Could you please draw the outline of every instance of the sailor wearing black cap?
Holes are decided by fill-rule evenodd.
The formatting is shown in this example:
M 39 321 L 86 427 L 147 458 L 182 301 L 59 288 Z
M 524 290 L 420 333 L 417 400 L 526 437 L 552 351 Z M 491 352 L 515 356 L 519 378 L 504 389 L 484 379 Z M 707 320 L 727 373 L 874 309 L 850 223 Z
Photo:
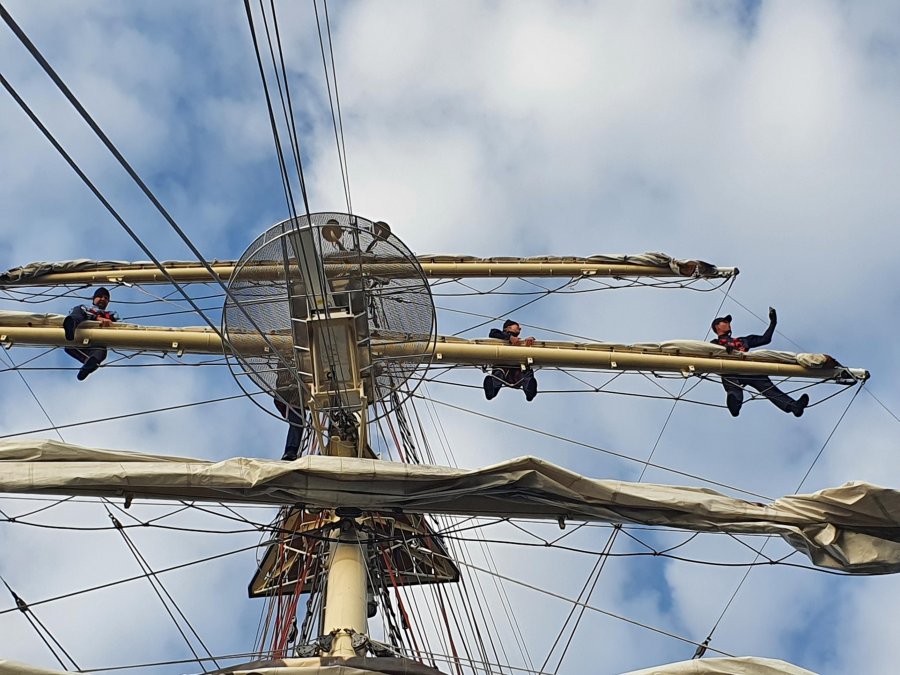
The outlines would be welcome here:
M 73 342 L 75 338 L 75 331 L 78 325 L 87 320 L 93 320 L 98 322 L 101 328 L 109 327 L 111 323 L 119 320 L 118 315 L 114 312 L 106 310 L 110 300 L 110 293 L 106 288 L 100 287 L 94 291 L 92 300 L 93 306 L 76 305 L 64 320 L 63 325 L 67 342 Z M 103 347 L 66 347 L 65 352 L 83 364 L 77 375 L 79 382 L 85 379 L 93 372 L 97 370 L 107 355 L 107 349 Z
M 809 401 L 809 395 L 803 394 L 797 401 L 776 387 L 769 378 L 763 375 L 722 374 L 722 383 L 727 395 L 726 404 L 732 416 L 738 417 L 743 401 L 743 386 L 749 386 L 757 390 L 783 411 L 792 413 L 797 417 L 801 416 Z M 711 328 L 717 337 L 710 342 L 726 348 L 726 353 L 745 352 L 752 348 L 770 344 L 777 322 L 776 309 L 769 307 L 769 326 L 763 335 L 748 335 L 736 338 L 732 337 L 731 328 L 732 315 L 714 318 Z
M 537 395 L 537 383 L 533 369 L 529 367 L 525 368 L 514 367 L 494 366 L 490 374 L 485 377 L 483 384 L 485 395 L 488 400 L 493 399 L 504 386 L 523 389 L 527 401 L 532 401 Z M 508 318 L 504 323 L 502 330 L 496 328 L 490 329 L 489 338 L 504 340 L 514 346 L 531 346 L 535 343 L 534 337 L 520 338 L 521 327 L 517 321 Z

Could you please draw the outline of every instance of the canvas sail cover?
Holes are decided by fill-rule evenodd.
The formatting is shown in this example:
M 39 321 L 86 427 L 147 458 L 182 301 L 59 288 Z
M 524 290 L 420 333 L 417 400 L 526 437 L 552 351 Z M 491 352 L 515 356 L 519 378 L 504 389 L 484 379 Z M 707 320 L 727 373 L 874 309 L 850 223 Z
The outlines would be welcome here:
M 584 257 L 566 256 L 500 257 L 481 258 L 463 255 L 435 254 L 428 254 L 416 256 L 420 262 L 472 262 L 476 261 L 493 262 L 544 262 L 553 263 L 557 262 L 568 263 L 586 262 L 597 264 L 621 264 L 642 265 L 654 267 L 667 267 L 674 273 L 691 275 L 691 274 L 714 275 L 718 269 L 715 265 L 704 261 L 688 259 L 677 259 L 660 252 L 647 252 L 638 254 L 598 254 Z
M 212 675 L 444 675 L 442 672 L 414 661 L 403 658 L 371 657 L 359 657 L 344 659 L 329 657 L 315 657 L 311 658 L 288 658 L 242 664 L 214 671 L 203 671 Z M 36 667 L 21 663 L 0 659 L 0 675 L 68 675 L 69 671 L 53 670 Z
M 80 447 L 49 440 L 0 440 L 0 492 L 134 497 L 305 506 L 312 508 L 354 507 L 375 511 L 583 520 L 654 525 L 710 532 L 777 534 L 819 566 L 863 575 L 900 572 L 900 492 L 859 481 L 810 494 L 787 496 L 765 505 L 729 497 L 709 489 L 590 479 L 534 457 L 523 457 L 472 470 L 365 459 L 313 456 L 288 463 L 240 457 L 219 462 Z
M 469 262 L 502 263 L 506 262 L 551 263 L 625 264 L 668 268 L 672 273 L 684 276 L 717 276 L 720 270 L 714 265 L 700 260 L 676 259 L 663 253 L 648 252 L 639 254 L 617 254 L 576 257 L 544 256 L 523 258 L 509 257 L 478 258 L 473 256 L 444 254 L 432 254 L 416 256 L 421 263 L 462 263 Z M 24 285 L 51 273 L 102 271 L 137 267 L 156 268 L 156 264 L 149 261 L 132 262 L 105 260 L 77 259 L 55 262 L 38 261 L 0 272 L 0 287 L 7 285 Z M 199 262 L 183 261 L 163 261 L 162 265 L 167 268 L 199 267 Z M 215 260 L 210 262 L 211 266 L 225 266 L 234 265 L 236 261 L 223 261 Z M 652 270 L 648 270 L 648 275 L 652 275 Z
M 663 665 L 629 672 L 623 675 L 817 675 L 811 671 L 799 667 L 780 660 L 754 657 L 734 657 L 732 658 L 720 658 L 698 659 Z
M 6 659 L 0 658 L 0 675 L 71 675 L 73 671 L 52 669 L 44 668 Z
M 46 313 L 30 312 L 7 310 L 0 310 L 0 327 L 8 326 L 11 327 L 62 328 L 65 315 L 52 313 Z M 117 322 L 115 327 L 139 328 L 139 325 L 127 323 Z M 182 328 L 176 330 L 187 330 Z
M 54 670 L 42 668 L 0 658 L 0 675 L 65 675 L 69 671 Z
M 667 341 L 624 344 L 607 342 L 581 343 L 550 341 L 537 341 L 535 346 L 561 350 L 631 352 L 646 354 L 656 354 L 672 356 L 697 356 L 721 359 L 726 358 L 743 361 L 794 364 L 813 369 L 832 369 L 842 367 L 832 356 L 819 353 L 796 353 L 776 350 L 756 349 L 751 352 L 727 355 L 725 348 L 705 341 L 677 339 Z M 52 313 L 39 313 L 5 310 L 0 310 L 0 326 L 45 328 L 62 327 L 64 315 Z M 140 330 L 144 329 L 182 331 L 215 335 L 215 331 L 205 327 L 182 327 L 172 328 L 156 326 L 144 326 L 119 322 L 115 326 L 115 330 Z M 497 340 L 483 339 L 468 340 L 459 338 L 440 336 L 437 342 L 437 351 L 444 344 L 497 344 Z M 392 335 L 382 332 L 377 337 L 390 341 Z M 411 341 L 412 337 L 404 334 L 402 341 Z
M 754 361 L 774 363 L 796 364 L 808 368 L 836 368 L 842 365 L 830 355 L 819 353 L 796 353 L 778 350 L 755 349 L 751 352 L 734 353 L 729 355 L 725 347 L 703 340 L 681 339 L 626 344 L 606 342 L 580 343 L 536 340 L 535 346 L 563 349 L 569 348 L 582 350 L 651 353 L 673 356 L 697 356 L 715 358 L 727 357 L 746 361 Z M 451 344 L 455 343 L 496 344 L 497 340 L 481 339 L 466 339 L 440 336 L 438 340 L 438 351 L 443 343 Z
M 288 659 L 277 662 L 249 664 L 215 671 L 224 675 L 331 675 L 397 675 L 402 672 L 411 675 L 427 675 L 439 673 L 434 669 L 402 659 L 350 659 L 343 665 L 327 659 Z M 779 660 L 753 657 L 735 657 L 692 660 L 629 672 L 624 675 L 815 675 L 815 673 Z M 0 659 L 0 675 L 62 675 L 68 671 L 49 670 Z M 373 670 L 355 665 L 362 662 L 372 666 L 374 662 L 382 662 L 379 670 Z

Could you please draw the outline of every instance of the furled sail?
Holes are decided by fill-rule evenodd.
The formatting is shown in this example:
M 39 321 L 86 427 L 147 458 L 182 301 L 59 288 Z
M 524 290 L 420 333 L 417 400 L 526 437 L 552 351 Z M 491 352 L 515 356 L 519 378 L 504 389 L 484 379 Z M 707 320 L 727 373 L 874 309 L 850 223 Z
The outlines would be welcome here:
M 869 379 L 868 371 L 861 368 L 847 368 L 827 354 L 812 354 L 767 350 L 728 354 L 724 347 L 700 340 L 674 340 L 633 344 L 538 341 L 531 347 L 511 346 L 499 340 L 485 339 L 470 340 L 440 336 L 432 343 L 417 341 L 415 336 L 390 334 L 383 332 L 373 332 L 372 355 L 397 361 L 421 359 L 422 353 L 433 353 L 437 362 L 465 365 L 527 364 L 538 367 L 582 367 L 616 371 L 634 370 L 682 373 L 686 375 L 706 373 L 737 373 L 836 380 L 846 383 Z M 94 322 L 85 322 L 76 335 L 76 342 L 112 348 L 169 351 L 183 353 L 222 354 L 223 348 L 219 334 L 204 327 L 176 328 L 117 323 L 105 329 L 93 328 Z M 5 346 L 24 344 L 48 346 L 68 344 L 62 329 L 63 315 L 0 310 L 0 342 Z M 268 333 L 265 339 L 255 332 L 228 332 L 228 339 L 243 352 L 266 355 L 273 344 L 277 350 L 290 351 L 292 343 L 288 334 Z
M 395 675 L 401 672 L 407 675 L 441 675 L 434 669 L 405 659 L 383 658 L 359 658 L 342 661 L 314 658 L 307 659 L 290 658 L 271 661 L 243 664 L 215 671 L 219 675 L 357 675 Z M 754 657 L 735 657 L 731 658 L 715 658 L 685 661 L 629 672 L 624 675 L 816 675 L 810 671 L 780 660 Z M 0 675 L 62 675 L 68 671 L 51 670 L 0 659 Z
M 387 657 L 359 657 L 346 659 L 314 657 L 316 658 L 287 658 L 241 664 L 215 671 L 204 671 L 210 675 L 443 675 L 440 671 L 408 659 Z M 0 675 L 67 675 L 70 671 L 53 670 L 31 666 L 26 664 L 0 659 Z
M 302 505 L 311 508 L 355 507 L 367 511 L 395 511 L 417 513 L 584 520 L 666 526 L 697 531 L 778 535 L 818 566 L 859 574 L 900 573 L 900 492 L 856 481 L 811 494 L 787 496 L 765 505 L 729 497 L 709 489 L 590 479 L 534 457 L 522 457 L 471 471 L 438 466 L 401 464 L 368 459 L 310 456 L 289 463 L 238 457 L 220 462 L 80 447 L 49 440 L 0 440 L 0 492 L 139 497 L 168 499 Z
M 754 657 L 734 657 L 730 658 L 720 658 L 698 659 L 668 664 L 629 672 L 623 675 L 815 675 L 815 673 L 780 660 Z
M 455 278 L 462 277 L 545 276 L 564 277 L 599 276 L 631 277 L 644 276 L 727 278 L 739 273 L 735 267 L 718 267 L 702 260 L 677 259 L 663 253 L 649 252 L 629 255 L 620 254 L 579 257 L 572 256 L 502 257 L 483 258 L 461 255 L 433 254 L 416 256 L 424 272 L 429 277 Z M 67 284 L 118 283 L 168 283 L 168 279 L 153 262 L 145 261 L 137 262 L 77 259 L 53 262 L 38 261 L 0 272 L 0 287 Z M 166 261 L 161 263 L 169 276 L 181 282 L 209 282 L 211 278 L 207 270 L 197 262 L 183 261 Z M 235 269 L 236 261 L 213 260 L 209 264 L 220 279 L 227 280 Z M 261 266 L 259 279 L 283 277 L 282 266 L 273 264 Z M 372 272 L 378 274 L 398 274 L 397 270 L 383 269 L 373 266 Z M 340 265 L 340 261 L 331 256 L 330 263 Z
M 0 658 L 0 675 L 66 675 L 67 671 L 47 669 Z

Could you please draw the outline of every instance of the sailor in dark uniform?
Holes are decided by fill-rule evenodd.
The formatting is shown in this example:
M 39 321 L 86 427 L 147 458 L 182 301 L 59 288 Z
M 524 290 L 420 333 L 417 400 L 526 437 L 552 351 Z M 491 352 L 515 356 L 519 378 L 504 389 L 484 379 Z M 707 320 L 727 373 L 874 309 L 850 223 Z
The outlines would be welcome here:
M 504 386 L 523 389 L 527 401 L 533 400 L 537 394 L 537 384 L 534 372 L 531 368 L 508 367 L 494 366 L 490 374 L 485 377 L 483 384 L 485 395 L 488 400 L 493 399 Z M 532 346 L 534 342 L 534 337 L 520 338 L 521 327 L 516 321 L 509 319 L 504 322 L 502 330 L 494 328 L 489 333 L 490 338 L 505 340 L 511 345 L 518 346 Z
M 106 288 L 100 287 L 94 291 L 91 308 L 84 305 L 76 305 L 64 320 L 63 324 L 66 340 L 73 343 L 75 336 L 75 331 L 78 325 L 87 320 L 97 321 L 100 328 L 110 327 L 111 323 L 119 320 L 118 315 L 114 312 L 106 310 L 110 300 L 110 293 Z M 92 373 L 97 370 L 107 355 L 107 349 L 103 347 L 84 347 L 66 347 L 64 351 L 83 364 L 76 377 L 80 381 L 84 380 Z
M 276 374 L 276 395 L 274 399 L 275 406 L 289 424 L 282 461 L 293 461 L 297 459 L 307 423 L 306 414 L 302 405 L 300 384 L 295 375 L 287 367 L 280 367 Z
M 727 395 L 726 404 L 732 416 L 738 417 L 743 401 L 743 386 L 749 386 L 757 390 L 780 409 L 800 417 L 809 403 L 809 397 L 806 393 L 796 400 L 776 387 L 768 377 L 763 375 L 722 374 L 722 383 Z M 777 314 L 774 308 L 769 307 L 770 324 L 763 335 L 748 335 L 740 337 L 732 337 L 731 328 L 732 315 L 716 318 L 712 323 L 712 329 L 717 337 L 710 342 L 724 347 L 729 355 L 735 351 L 745 352 L 752 348 L 770 344 L 777 322 Z

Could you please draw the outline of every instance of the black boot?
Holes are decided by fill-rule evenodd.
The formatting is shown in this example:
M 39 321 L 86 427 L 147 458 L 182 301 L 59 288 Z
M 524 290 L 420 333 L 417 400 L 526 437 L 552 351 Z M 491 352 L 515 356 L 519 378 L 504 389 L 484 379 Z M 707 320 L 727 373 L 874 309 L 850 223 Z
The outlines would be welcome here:
M 809 402 L 809 398 L 808 394 L 802 394 L 800 398 L 792 403 L 791 411 L 795 417 L 801 417 L 803 413 Z
M 293 461 L 297 459 L 298 455 L 298 448 L 287 448 L 284 453 L 281 459 L 283 461 Z
M 486 399 L 491 400 L 496 397 L 502 387 L 501 380 L 492 373 L 484 378 L 483 387 Z
M 74 341 L 75 323 L 74 317 L 70 316 L 66 316 L 63 322 L 63 325 L 65 337 L 68 342 Z
M 726 399 L 726 404 L 729 411 L 733 417 L 739 416 L 742 405 L 742 400 L 735 396 L 728 395 Z
M 525 394 L 526 400 L 530 402 L 536 397 L 538 390 L 536 379 L 533 375 L 529 377 L 527 377 L 523 385 L 523 390 Z
M 85 380 L 88 376 L 99 368 L 99 361 L 94 357 L 89 357 L 77 374 L 77 380 L 81 381 Z

